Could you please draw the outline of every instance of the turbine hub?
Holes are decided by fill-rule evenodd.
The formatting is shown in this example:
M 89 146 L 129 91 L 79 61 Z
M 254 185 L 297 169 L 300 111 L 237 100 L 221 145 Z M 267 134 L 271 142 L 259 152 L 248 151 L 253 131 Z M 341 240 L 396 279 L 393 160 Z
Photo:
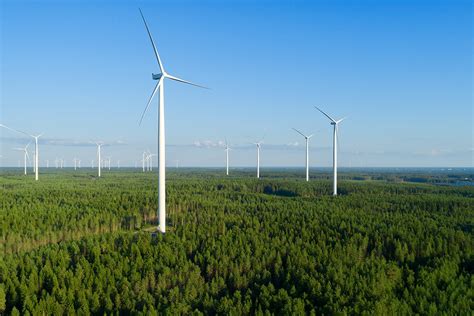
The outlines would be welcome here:
M 152 79 L 155 80 L 160 80 L 163 75 L 162 73 L 156 74 L 152 73 Z

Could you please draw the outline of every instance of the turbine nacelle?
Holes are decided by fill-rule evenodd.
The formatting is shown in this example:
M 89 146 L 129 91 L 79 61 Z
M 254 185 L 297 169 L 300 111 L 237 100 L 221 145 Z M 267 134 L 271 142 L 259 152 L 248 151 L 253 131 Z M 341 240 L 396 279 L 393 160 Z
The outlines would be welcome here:
M 152 73 L 152 79 L 155 80 L 159 80 L 163 77 L 163 73 L 156 74 Z

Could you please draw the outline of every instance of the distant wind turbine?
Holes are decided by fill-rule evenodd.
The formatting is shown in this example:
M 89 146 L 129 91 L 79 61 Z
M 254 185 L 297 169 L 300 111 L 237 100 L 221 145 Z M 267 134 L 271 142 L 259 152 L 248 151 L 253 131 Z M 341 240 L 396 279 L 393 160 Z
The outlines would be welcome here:
M 259 141 L 253 144 L 257 145 L 256 146 L 257 150 L 257 178 L 260 178 L 260 150 L 262 142 L 263 141 Z
M 97 146 L 97 152 L 98 170 L 98 177 L 101 177 L 101 162 L 102 164 L 101 155 L 101 148 L 103 145 L 103 143 L 101 142 L 95 142 L 95 143 Z
M 153 158 L 151 157 L 156 156 L 158 155 L 156 154 L 152 154 L 150 153 L 147 158 L 148 160 L 149 171 L 152 171 L 153 169 Z
M 292 129 L 301 135 L 305 138 L 306 146 L 306 181 L 309 181 L 309 139 L 314 135 L 310 135 L 308 136 L 304 134 L 300 131 L 295 128 Z
M 39 137 L 43 135 L 42 133 L 38 135 L 32 135 L 20 130 L 17 130 L 9 127 L 2 124 L 0 124 L 0 127 L 3 127 L 12 131 L 13 131 L 24 134 L 31 137 L 35 139 L 35 147 L 34 166 L 35 176 L 35 180 L 38 180 L 39 178 L 39 150 L 38 141 Z
M 166 213 L 165 169 L 166 165 L 165 160 L 165 137 L 164 98 L 164 80 L 165 78 L 203 88 L 204 87 L 168 74 L 164 68 L 153 39 L 145 19 L 140 9 L 140 13 L 144 23 L 155 54 L 156 59 L 160 70 L 160 74 L 152 74 L 153 80 L 158 80 L 140 120 L 141 122 L 155 94 L 159 89 L 158 130 L 158 170 L 159 177 L 158 184 L 158 202 L 159 230 L 164 234 L 166 230 Z
M 229 150 L 231 149 L 228 144 L 227 139 L 226 140 L 225 144 L 226 158 L 226 174 L 228 177 L 229 173 Z
M 24 155 L 24 175 L 27 175 L 27 160 L 29 160 L 28 150 L 27 150 L 30 143 L 29 143 L 23 148 L 14 148 L 14 149 L 19 151 L 23 151 Z
M 338 127 L 341 122 L 347 118 L 347 117 L 337 120 L 334 119 L 330 116 L 317 107 L 315 105 L 315 108 L 328 118 L 331 122 L 330 124 L 333 125 L 333 195 L 336 196 L 337 194 L 337 153 L 338 133 Z

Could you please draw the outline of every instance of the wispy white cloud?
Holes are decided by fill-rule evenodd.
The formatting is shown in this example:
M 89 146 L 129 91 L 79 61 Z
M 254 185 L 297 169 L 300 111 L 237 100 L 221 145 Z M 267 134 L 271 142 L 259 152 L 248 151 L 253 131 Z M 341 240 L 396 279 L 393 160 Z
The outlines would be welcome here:
M 195 147 L 206 148 L 224 148 L 225 146 L 225 141 L 220 140 L 216 141 L 210 140 L 197 140 L 193 142 L 193 146 Z

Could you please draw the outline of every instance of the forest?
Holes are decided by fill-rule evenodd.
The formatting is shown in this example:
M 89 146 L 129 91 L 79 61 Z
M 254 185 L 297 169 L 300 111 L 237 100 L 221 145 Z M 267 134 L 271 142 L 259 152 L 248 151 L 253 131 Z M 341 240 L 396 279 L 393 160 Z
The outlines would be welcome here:
M 227 178 L 218 170 L 177 170 L 169 172 L 167 185 L 168 231 L 164 236 L 151 231 L 156 224 L 157 188 L 156 174 L 124 170 L 105 173 L 99 180 L 88 170 L 76 171 L 46 172 L 38 182 L 11 171 L 0 174 L 0 314 L 11 315 L 114 315 L 118 314 L 151 315 L 159 314 L 232 315 L 339 315 L 353 314 L 374 315 L 434 315 L 439 314 L 470 315 L 474 309 L 474 187 L 439 185 L 452 182 L 462 176 L 436 175 L 421 176 L 405 173 L 374 173 L 358 172 L 341 174 L 338 197 L 331 196 L 330 176 L 322 174 L 307 182 L 294 170 L 269 172 L 259 181 L 243 170 Z

